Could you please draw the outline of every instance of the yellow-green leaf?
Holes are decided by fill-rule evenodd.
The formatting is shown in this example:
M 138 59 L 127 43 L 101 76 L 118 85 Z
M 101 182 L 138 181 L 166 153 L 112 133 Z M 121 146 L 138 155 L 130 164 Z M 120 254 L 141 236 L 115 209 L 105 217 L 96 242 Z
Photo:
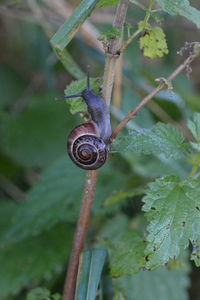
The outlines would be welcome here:
M 145 35 L 140 38 L 140 49 L 142 49 L 144 54 L 144 56 L 152 58 L 165 56 L 164 55 L 164 54 L 168 54 L 168 50 L 166 40 L 165 35 L 161 27 L 155 27 L 147 32 Z

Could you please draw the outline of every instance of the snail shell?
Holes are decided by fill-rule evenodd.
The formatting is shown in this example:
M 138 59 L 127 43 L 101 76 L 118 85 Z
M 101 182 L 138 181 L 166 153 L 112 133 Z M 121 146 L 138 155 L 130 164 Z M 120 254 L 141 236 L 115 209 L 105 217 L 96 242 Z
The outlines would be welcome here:
M 105 162 L 107 158 L 108 154 L 108 150 L 103 140 L 99 136 L 99 131 L 97 125 L 92 121 L 78 125 L 74 128 L 68 137 L 67 148 L 68 153 L 73 162 L 78 166 L 84 169 L 90 170 L 94 170 L 100 168 Z

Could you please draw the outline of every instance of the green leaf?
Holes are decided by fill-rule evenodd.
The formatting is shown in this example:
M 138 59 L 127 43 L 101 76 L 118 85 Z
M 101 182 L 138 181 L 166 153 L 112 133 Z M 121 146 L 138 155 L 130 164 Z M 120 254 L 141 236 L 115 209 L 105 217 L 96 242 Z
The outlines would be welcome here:
M 52 46 L 56 50 L 60 51 L 64 50 L 64 49 L 72 39 L 75 34 L 83 23 L 90 15 L 95 8 L 99 0 L 83 0 L 75 11 L 59 29 L 51 39 L 50 42 Z
M 110 196 L 106 199 L 103 205 L 106 206 L 108 206 L 123 200 L 127 198 L 134 197 L 132 196 L 140 195 L 144 193 L 144 189 L 140 188 L 136 188 L 133 190 L 127 190 L 113 191 Z
M 44 300 L 48 298 L 49 300 L 50 292 L 48 289 L 44 288 L 35 288 L 35 289 L 30 291 L 27 296 L 27 300 Z
M 77 283 L 75 298 L 75 300 L 95 300 L 97 291 L 101 276 L 102 271 L 106 258 L 107 253 L 105 249 L 95 249 L 91 251 L 85 251 L 81 256 L 80 264 Z
M 122 154 L 127 160 L 127 161 L 131 166 L 133 171 L 140 175 L 141 176 L 147 178 L 155 178 L 163 176 L 171 175 L 175 175 L 180 177 L 184 179 L 188 176 L 188 164 L 186 161 L 180 160 L 171 159 L 167 159 L 165 155 L 160 154 L 156 155 L 145 155 L 137 154 L 130 152 L 126 152 L 128 153 Z
M 98 8 L 106 6 L 113 6 L 118 4 L 119 0 L 100 0 L 98 4 L 95 6 Z
M 73 114 L 87 111 L 87 106 L 85 102 L 82 98 L 83 97 L 79 97 L 75 98 L 72 98 L 66 99 L 66 101 L 70 106 L 70 112 Z M 64 91 L 66 96 L 67 96 L 75 94 L 80 94 L 86 87 L 86 79 L 82 79 L 82 80 L 73 81 L 71 84 L 66 87 L 65 91 Z M 98 77 L 96 78 L 90 78 L 90 88 L 97 94 L 99 93 L 99 89 L 102 84 L 103 81 L 102 77 Z
M 158 155 L 162 154 L 167 158 L 179 159 L 183 157 L 187 152 L 189 150 L 190 146 L 184 142 L 184 138 L 180 131 L 172 125 L 168 124 L 159 123 L 150 129 L 133 129 L 129 130 L 129 134 L 118 138 L 114 143 L 112 151 L 129 151 L 133 152 L 137 154 L 151 154 Z
M 143 30 L 147 30 L 147 32 L 151 31 L 151 25 L 145 21 L 144 20 L 139 22 L 138 23 L 138 29 Z
M 51 295 L 50 296 L 50 291 L 48 289 L 44 288 L 36 288 L 32 290 L 28 293 L 27 298 L 27 300 L 60 300 L 61 298 L 61 296 L 57 294 Z
M 177 1 L 171 0 L 156 0 L 158 3 L 162 8 L 165 11 L 171 15 L 180 15 L 185 17 L 189 20 L 193 22 L 199 29 L 200 27 L 200 11 L 195 8 L 191 6 L 190 7 L 190 2 L 187 0 L 175 0 Z
M 67 156 L 66 156 L 61 159 L 57 160 L 53 165 L 44 172 L 40 181 L 28 192 L 26 201 L 19 204 L 10 226 L 9 227 L 5 238 L 9 244 L 33 234 L 38 234 L 43 230 L 48 230 L 61 220 L 65 220 L 74 221 L 78 215 L 80 199 L 84 185 L 84 171 L 74 165 Z M 76 177 L 76 185 L 73 183 Z
M 101 33 L 101 34 L 98 38 L 98 40 L 102 41 L 107 42 L 116 38 L 119 38 L 121 35 L 121 30 L 120 32 L 119 28 L 115 27 L 112 27 L 112 28 L 106 31 Z
M 152 58 L 165 56 L 164 55 L 164 54 L 168 54 L 168 50 L 164 32 L 163 32 L 162 28 L 158 27 L 154 27 L 153 29 L 147 31 L 144 36 L 140 37 L 139 42 L 140 40 L 140 49 L 144 50 L 143 51 L 144 56 Z
M 115 291 L 115 299 L 138 300 L 153 300 L 157 299 L 162 300 L 167 300 L 171 299 L 176 300 L 189 300 L 187 289 L 189 285 L 188 268 L 185 267 L 178 270 L 169 270 L 163 267 L 161 267 L 153 271 L 142 271 L 137 274 L 129 275 L 118 278 L 112 281 L 114 285 Z M 121 294 L 121 298 L 116 296 Z
M 188 245 L 189 241 L 194 242 L 199 238 L 200 214 L 200 182 L 191 178 L 181 182 L 178 177 L 172 176 L 157 179 L 154 183 L 150 183 L 146 195 L 143 199 L 144 203 L 143 209 L 146 213 L 146 216 L 149 222 L 147 229 L 149 233 L 147 238 L 148 244 L 145 252 L 148 258 L 147 265 L 152 268 L 166 263 L 171 258 L 177 257 L 179 254 L 181 249 L 185 249 Z
M 139 234 L 132 232 L 128 232 L 118 241 L 113 244 L 114 250 L 110 253 L 112 254 L 110 260 L 110 273 L 112 277 L 122 276 L 128 274 L 132 274 L 137 272 L 142 268 L 144 267 L 146 263 L 145 258 L 144 252 L 146 245 L 146 241 L 145 243 L 143 236 L 142 238 Z
M 0 284 L 0 298 L 2 298 L 9 294 L 16 294 L 23 288 L 28 286 L 35 285 L 43 279 L 50 279 L 53 275 L 61 272 L 63 268 L 63 264 L 66 260 L 69 253 L 73 231 L 69 225 L 65 224 L 59 224 L 50 231 L 41 234 L 36 237 L 28 238 L 11 246 L 5 247 L 1 247 L 0 252 L 1 277 Z
M 190 120 L 188 120 L 187 124 L 189 129 L 190 129 L 197 142 L 200 143 L 200 113 L 194 113 Z
M 109 241 L 111 240 L 112 242 L 117 240 L 121 238 L 128 230 L 128 220 L 126 216 L 121 214 L 118 214 L 113 217 L 108 219 L 106 219 L 101 228 L 100 232 L 98 233 L 97 240 L 101 240 L 99 241 L 103 243 L 102 244 L 107 243 L 104 241 Z
M 44 230 L 48 230 L 60 221 L 64 221 L 75 222 L 79 213 L 81 199 L 84 186 L 86 171 L 83 170 L 74 165 L 66 155 L 58 160 L 43 173 L 40 181 L 28 192 L 26 201 L 20 203 L 11 222 L 6 232 L 0 236 L 1 244 L 9 244 L 34 234 L 35 235 Z M 105 210 L 101 205 L 102 202 L 115 186 L 122 187 L 126 182 L 127 178 L 120 173 L 116 168 L 114 173 L 108 162 L 101 170 L 98 181 L 93 209 L 94 213 L 105 214 Z
M 67 121 L 69 126 L 72 125 L 72 119 L 71 115 L 67 113 L 67 108 L 64 102 L 54 101 L 55 94 L 50 93 L 48 94 L 45 93 L 34 97 L 27 108 L 19 114 L 13 114 L 7 115 L 3 118 L 0 130 L 2 138 L 2 143 L 1 147 L 4 152 L 15 161 L 26 167 L 41 167 L 48 166 L 54 160 L 61 155 L 65 153 L 66 149 L 66 133 Z
M 2 200 L 4 199 L 0 200 L 0 208 L 1 206 L 0 213 L 0 236 L 6 230 L 12 219 L 14 215 L 16 210 L 18 207 L 18 203 L 14 202 L 10 200 Z

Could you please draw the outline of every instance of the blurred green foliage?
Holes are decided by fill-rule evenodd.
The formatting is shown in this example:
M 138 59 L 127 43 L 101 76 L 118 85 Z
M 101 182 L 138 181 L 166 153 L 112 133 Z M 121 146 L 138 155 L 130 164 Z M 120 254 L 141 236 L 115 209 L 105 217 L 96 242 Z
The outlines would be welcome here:
M 67 261 L 70 250 L 73 233 L 79 212 L 85 177 L 85 171 L 74 166 L 66 154 L 66 137 L 74 126 L 83 122 L 78 114 L 74 115 L 70 113 L 83 112 L 86 108 L 81 98 L 70 101 L 53 101 L 60 96 L 78 93 L 86 86 L 83 78 L 89 62 L 92 76 L 92 88 L 98 93 L 102 83 L 104 57 L 97 47 L 91 46 L 90 39 L 78 34 L 67 47 L 68 53 L 64 53 L 66 71 L 51 49 L 49 39 L 64 21 L 62 13 L 47 1 L 36 1 L 36 8 L 30 2 L 18 1 L 0 1 L 0 32 L 1 36 L 0 65 L 0 235 L 0 299 L 5 300 L 56 300 L 62 292 Z M 100 288 L 102 299 L 152 300 L 187 299 L 198 300 L 200 291 L 196 286 L 198 279 L 195 265 L 188 260 L 189 255 L 199 267 L 199 221 L 200 113 L 200 76 L 199 59 L 193 63 L 189 81 L 184 72 L 173 81 L 173 91 L 163 90 L 154 98 L 150 104 L 141 110 L 130 124 L 130 130 L 124 129 L 119 138 L 115 142 L 107 164 L 99 172 L 90 232 L 87 247 L 106 247 L 109 252 L 109 259 L 103 273 Z M 153 27 L 158 25 L 166 36 L 169 54 L 161 58 L 150 59 L 144 57 L 140 49 L 139 38 L 133 41 L 124 52 L 122 97 L 118 115 L 112 115 L 112 124 L 113 128 L 127 112 L 138 104 L 140 100 L 156 86 L 155 78 L 169 75 L 184 58 L 177 55 L 177 51 L 187 42 L 197 41 L 199 32 L 194 24 L 179 16 L 185 16 L 199 26 L 199 1 L 193 1 L 192 6 L 185 0 L 185 6 L 173 6 L 172 1 L 157 1 L 164 10 L 153 14 L 149 22 Z M 106 5 L 116 5 L 117 0 L 102 0 L 91 21 L 100 32 L 110 32 L 114 9 Z M 128 12 L 127 21 L 130 25 L 131 31 L 137 30 L 139 21 L 143 20 L 146 12 L 141 8 L 141 2 L 133 0 Z M 183 252 L 190 240 L 192 250 L 188 253 Z M 144 204 L 145 218 L 142 211 L 142 198 L 145 193 Z M 179 17 L 168 16 L 165 12 L 178 15 Z M 148 6 L 150 1 L 143 1 L 142 5 Z M 152 271 L 145 271 L 156 266 L 160 266 Z M 101 270 L 104 259 L 98 263 Z M 84 19 L 90 14 L 87 10 Z M 110 18 L 106 22 L 106 13 Z M 147 188 L 147 183 L 152 182 Z M 44 287 L 38 290 L 38 286 Z

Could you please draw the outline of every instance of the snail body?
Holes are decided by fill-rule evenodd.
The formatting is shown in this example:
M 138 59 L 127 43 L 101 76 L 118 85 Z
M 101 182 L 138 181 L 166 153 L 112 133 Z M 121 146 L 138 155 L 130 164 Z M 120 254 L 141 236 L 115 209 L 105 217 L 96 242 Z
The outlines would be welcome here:
M 107 145 L 109 148 L 109 139 L 111 135 L 110 114 L 108 106 L 103 98 L 96 94 L 91 90 L 86 89 L 82 92 L 82 96 L 86 103 L 88 107 L 88 112 L 90 115 L 92 120 L 97 126 L 99 133 L 99 135 L 104 141 Z
M 87 81 L 87 86 L 85 90 L 83 90 L 81 94 L 72 95 L 63 97 L 63 98 L 82 97 L 86 103 L 88 108 L 88 112 L 91 118 L 91 121 L 83 123 L 75 127 L 71 132 L 68 137 L 67 144 L 67 150 L 70 157 L 75 164 L 81 168 L 89 170 L 94 170 L 100 168 L 105 162 L 108 156 L 108 153 L 110 149 L 110 141 L 109 141 L 111 133 L 110 116 L 109 110 L 105 100 L 91 90 L 89 86 L 89 75 Z

